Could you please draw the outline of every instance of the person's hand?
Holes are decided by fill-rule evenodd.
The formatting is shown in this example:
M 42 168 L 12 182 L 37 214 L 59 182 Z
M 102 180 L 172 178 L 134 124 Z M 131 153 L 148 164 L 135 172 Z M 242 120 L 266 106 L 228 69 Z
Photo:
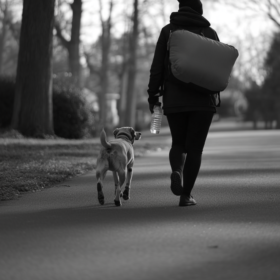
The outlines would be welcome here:
M 155 104 L 149 103 L 149 109 L 152 115 L 154 112 L 154 108 Z

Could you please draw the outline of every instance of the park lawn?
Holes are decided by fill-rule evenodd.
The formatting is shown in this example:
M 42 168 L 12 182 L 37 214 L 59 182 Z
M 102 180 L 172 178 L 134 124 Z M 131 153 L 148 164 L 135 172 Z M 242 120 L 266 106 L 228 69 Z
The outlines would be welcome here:
M 73 140 L 59 139 L 30 139 L 22 137 L 17 138 L 18 134 L 13 138 L 3 138 L 0 133 L 0 201 L 9 200 L 19 198 L 23 193 L 39 191 L 45 188 L 51 187 L 63 182 L 67 179 L 77 175 L 85 173 L 91 170 L 95 169 L 96 159 L 101 146 L 98 139 Z M 134 147 L 136 158 L 142 155 L 148 150 L 153 147 L 144 143 L 142 146 Z
M 24 193 L 38 191 L 53 186 L 62 182 L 67 179 L 79 174 L 82 174 L 95 168 L 96 157 L 98 153 L 100 145 L 99 143 L 92 143 L 88 140 L 53 140 L 17 139 L 0 139 L 0 200 L 8 200 L 17 198 Z

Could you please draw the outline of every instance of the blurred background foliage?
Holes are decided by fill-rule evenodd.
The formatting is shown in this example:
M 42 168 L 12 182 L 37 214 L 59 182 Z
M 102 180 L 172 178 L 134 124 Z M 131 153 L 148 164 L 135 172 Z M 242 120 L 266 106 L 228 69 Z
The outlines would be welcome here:
M 147 88 L 150 67 L 159 33 L 162 27 L 169 22 L 170 12 L 178 10 L 178 2 L 166 0 L 56 0 L 54 23 L 52 64 L 53 68 L 52 91 L 54 132 L 57 136 L 68 138 L 81 138 L 95 136 L 103 126 L 110 132 L 115 126 L 133 126 L 138 130 L 149 128 L 150 118 L 147 102 Z M 280 128 L 280 0 L 241 0 L 237 2 L 230 0 L 204 0 L 204 15 L 212 23 L 212 27 L 217 30 L 221 41 L 233 45 L 239 50 L 240 56 L 234 69 L 228 88 L 221 94 L 222 104 L 218 112 L 220 122 L 225 118 L 234 118 L 240 121 L 251 121 L 254 128 L 258 128 L 261 122 L 265 128 Z M 23 2 L 19 0 L 0 0 L 0 129 L 7 129 L 11 124 L 20 38 Z

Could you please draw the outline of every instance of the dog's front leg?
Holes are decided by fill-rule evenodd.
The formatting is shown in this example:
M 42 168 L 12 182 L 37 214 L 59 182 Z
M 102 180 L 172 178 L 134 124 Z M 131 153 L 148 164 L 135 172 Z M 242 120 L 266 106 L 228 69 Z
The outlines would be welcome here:
M 127 178 L 124 192 L 123 193 L 123 199 L 126 200 L 130 199 L 130 195 L 131 183 L 133 175 L 133 168 L 132 170 L 133 165 L 131 165 L 127 167 Z
M 121 188 L 125 180 L 125 171 L 118 171 L 116 175 L 114 175 L 114 179 L 115 177 L 115 176 L 119 178 L 118 182 L 120 183 L 117 186 L 115 182 L 115 197 L 114 201 L 116 206 L 120 206 L 122 205 L 121 200 L 121 194 L 122 196 Z

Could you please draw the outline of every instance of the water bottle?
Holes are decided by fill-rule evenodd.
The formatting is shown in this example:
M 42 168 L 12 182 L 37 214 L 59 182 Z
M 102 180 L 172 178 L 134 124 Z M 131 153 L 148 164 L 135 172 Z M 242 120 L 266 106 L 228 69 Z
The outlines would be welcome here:
M 155 134 L 159 134 L 161 126 L 162 117 L 163 113 L 160 102 L 159 102 L 155 104 L 154 109 L 154 113 L 152 115 L 151 127 L 150 128 L 151 133 Z

